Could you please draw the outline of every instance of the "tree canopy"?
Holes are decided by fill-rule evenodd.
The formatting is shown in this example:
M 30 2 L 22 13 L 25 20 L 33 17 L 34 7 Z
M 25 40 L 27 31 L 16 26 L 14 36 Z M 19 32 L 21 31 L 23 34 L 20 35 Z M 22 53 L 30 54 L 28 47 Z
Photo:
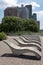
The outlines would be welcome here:
M 7 16 L 2 19 L 2 23 L 0 25 L 0 31 L 9 32 L 10 32 L 23 31 L 28 31 L 37 32 L 38 31 L 38 27 L 35 20 L 31 19 L 24 19 L 17 17 L 11 16 Z

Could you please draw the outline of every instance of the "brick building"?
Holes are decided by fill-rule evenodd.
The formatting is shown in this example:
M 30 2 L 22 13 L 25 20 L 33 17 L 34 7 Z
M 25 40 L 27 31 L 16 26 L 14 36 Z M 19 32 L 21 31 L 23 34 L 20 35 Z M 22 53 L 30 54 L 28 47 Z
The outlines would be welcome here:
M 5 9 L 4 12 L 4 16 L 17 16 L 17 12 L 18 13 L 17 7 L 9 7 Z

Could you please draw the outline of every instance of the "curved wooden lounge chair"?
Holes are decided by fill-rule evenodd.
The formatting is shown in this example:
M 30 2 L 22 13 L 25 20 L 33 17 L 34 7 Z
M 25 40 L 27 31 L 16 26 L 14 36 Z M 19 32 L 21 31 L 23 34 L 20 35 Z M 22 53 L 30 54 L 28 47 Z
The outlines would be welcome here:
M 24 38 L 28 40 L 35 40 L 41 42 L 39 36 L 35 35 L 23 35 Z
M 24 42 L 29 43 L 35 43 L 40 45 L 41 46 L 40 42 L 35 40 L 30 40 L 32 39 L 28 40 L 23 37 L 21 35 L 20 37 Z
M 18 36 L 18 38 L 14 38 L 14 39 L 19 45 L 20 46 L 24 47 L 25 46 L 37 47 L 38 50 L 41 51 L 41 46 L 33 42 L 34 43 L 30 42 L 32 43 L 27 43 L 23 42 Z
M 40 45 L 41 42 L 39 36 L 35 36 L 27 35 L 29 36 L 26 35 L 21 36 L 23 37 L 27 40 L 29 41 L 30 40 L 34 42 L 34 41 L 39 43 L 40 46 L 41 44 Z
M 18 46 L 13 43 L 9 42 L 11 41 L 6 40 L 2 41 L 7 44 L 10 48 L 14 55 L 21 55 L 23 53 L 31 52 L 35 54 L 38 60 L 39 59 L 41 58 L 41 53 L 38 49 L 37 51 L 37 48 L 33 47 L 22 47 Z

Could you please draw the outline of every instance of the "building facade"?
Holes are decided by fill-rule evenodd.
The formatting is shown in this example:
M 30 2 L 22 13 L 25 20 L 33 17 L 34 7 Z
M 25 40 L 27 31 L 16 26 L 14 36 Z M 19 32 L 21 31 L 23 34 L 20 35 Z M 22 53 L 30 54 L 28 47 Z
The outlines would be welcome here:
M 32 18 L 37 21 L 37 14 L 35 13 L 33 13 Z
M 23 5 L 19 8 L 19 17 L 24 18 L 28 18 L 28 10 L 25 6 L 24 8 Z
M 25 8 L 22 4 L 21 7 L 9 7 L 4 10 L 4 16 L 17 16 L 23 18 L 32 18 L 32 5 L 26 5 Z
M 4 12 L 4 16 L 17 16 L 18 10 L 17 12 L 17 7 L 9 7 L 5 9 Z
M 27 18 L 32 18 L 32 5 L 27 5 L 25 6 L 28 10 L 28 15 L 29 17 Z

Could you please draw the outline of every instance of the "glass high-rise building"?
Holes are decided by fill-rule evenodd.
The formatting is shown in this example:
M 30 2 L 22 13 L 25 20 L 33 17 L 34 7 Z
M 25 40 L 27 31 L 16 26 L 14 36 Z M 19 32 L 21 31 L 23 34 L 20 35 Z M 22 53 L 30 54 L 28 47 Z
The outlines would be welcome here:
M 35 20 L 37 20 L 37 14 L 35 13 L 33 13 L 32 18 Z
M 32 5 L 26 5 L 25 7 L 27 8 L 29 13 L 28 12 L 29 17 L 27 18 L 32 18 Z

